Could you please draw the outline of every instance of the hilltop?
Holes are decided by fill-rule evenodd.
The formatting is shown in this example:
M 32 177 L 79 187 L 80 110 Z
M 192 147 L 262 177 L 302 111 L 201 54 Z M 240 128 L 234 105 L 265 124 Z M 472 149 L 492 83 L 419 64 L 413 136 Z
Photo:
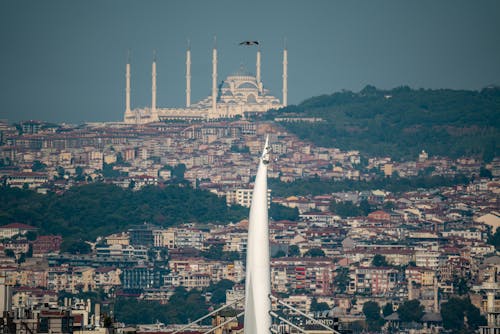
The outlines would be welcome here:
M 319 146 L 330 147 L 337 147 L 344 150 L 358 150 L 366 156 L 390 156 L 396 159 L 415 159 L 420 151 L 425 150 L 430 154 L 455 158 L 463 156 L 473 156 L 482 158 L 487 161 L 500 154 L 498 143 L 500 132 L 500 87 L 490 87 L 477 91 L 442 89 L 437 90 L 423 89 L 415 90 L 405 86 L 387 90 L 381 90 L 371 86 L 367 86 L 358 93 L 344 91 L 310 98 L 297 105 L 290 106 L 269 112 L 267 116 L 273 119 L 277 117 L 288 119 L 293 118 L 316 117 L 322 120 L 313 123 L 304 121 L 298 122 L 280 121 L 283 126 L 303 139 L 308 140 Z

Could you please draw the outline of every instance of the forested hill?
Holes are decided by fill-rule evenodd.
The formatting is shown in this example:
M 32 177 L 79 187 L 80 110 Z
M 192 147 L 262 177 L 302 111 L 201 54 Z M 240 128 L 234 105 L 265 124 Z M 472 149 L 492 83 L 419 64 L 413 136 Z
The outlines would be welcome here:
M 268 117 L 320 117 L 324 122 L 309 123 L 305 122 L 281 122 L 287 129 L 296 134 L 302 139 L 310 140 L 318 146 L 337 147 L 344 150 L 358 150 L 369 156 L 390 156 L 396 159 L 400 158 L 415 159 L 421 150 L 425 150 L 431 154 L 455 158 L 463 156 L 475 156 L 483 158 L 487 161 L 499 155 L 500 121 L 500 87 L 486 88 L 480 91 L 452 90 L 448 89 L 432 90 L 414 90 L 407 87 L 401 87 L 390 90 L 379 90 L 372 86 L 368 86 L 358 93 L 346 91 L 310 98 L 296 106 L 291 106 L 268 113 Z
M 196 190 L 190 187 L 168 186 L 164 188 L 156 187 L 146 187 L 138 191 L 123 189 L 113 185 L 98 183 L 73 187 L 62 195 L 57 195 L 52 193 L 45 195 L 38 194 L 32 191 L 13 188 L 0 187 L 0 226 L 14 222 L 19 222 L 38 227 L 41 234 L 60 234 L 66 238 L 86 240 L 95 240 L 96 237 L 127 230 L 131 225 L 140 224 L 146 222 L 165 227 L 178 225 L 184 223 L 221 223 L 236 222 L 248 216 L 248 209 L 237 206 L 227 207 L 225 199 L 205 191 Z

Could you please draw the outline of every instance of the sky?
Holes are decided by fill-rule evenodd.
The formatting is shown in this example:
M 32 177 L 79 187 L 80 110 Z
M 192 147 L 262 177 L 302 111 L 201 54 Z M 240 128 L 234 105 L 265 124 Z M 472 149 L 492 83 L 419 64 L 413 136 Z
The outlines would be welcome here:
M 31 119 L 53 122 L 79 123 L 93 121 L 121 121 L 125 107 L 125 66 L 129 49 L 132 69 L 132 107 L 151 106 L 151 63 L 154 49 L 157 54 L 158 107 L 183 107 L 185 102 L 185 51 L 189 38 L 192 52 L 192 102 L 198 101 L 211 93 L 211 52 L 214 36 L 217 37 L 219 80 L 235 72 L 243 65 L 251 72 L 255 71 L 256 48 L 237 45 L 243 40 L 259 40 L 262 50 L 262 79 L 264 86 L 281 99 L 282 81 L 282 50 L 285 37 L 288 50 L 288 104 L 296 104 L 310 97 L 344 90 L 358 91 L 368 84 L 384 89 L 407 85 L 413 88 L 445 88 L 478 90 L 489 85 L 500 85 L 500 1 L 474 0 L 342 0 L 120 0 L 1 0 L 0 5 L 0 119 L 7 119 L 12 122 Z

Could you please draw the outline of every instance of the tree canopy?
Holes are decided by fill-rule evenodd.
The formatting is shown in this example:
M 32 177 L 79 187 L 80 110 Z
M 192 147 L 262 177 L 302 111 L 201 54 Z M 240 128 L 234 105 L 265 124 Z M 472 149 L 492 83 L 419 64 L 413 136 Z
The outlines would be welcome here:
M 452 297 L 447 302 L 442 304 L 441 309 L 441 313 L 444 328 L 449 330 L 453 333 L 464 333 L 475 332 L 478 328 L 480 326 L 486 325 L 486 321 L 485 317 L 481 315 L 479 309 L 472 304 L 469 298 L 462 298 Z M 466 316 L 467 322 L 463 321 Z
M 4 187 L 0 188 L 0 225 L 16 222 L 20 222 L 40 228 L 40 233 L 57 234 L 77 240 L 87 241 L 93 240 L 97 237 L 125 230 L 132 225 L 140 224 L 146 221 L 161 227 L 175 226 L 184 223 L 225 223 L 233 221 L 238 221 L 248 216 L 248 209 L 235 205 L 227 207 L 225 200 L 207 191 L 196 190 L 192 188 L 173 185 L 162 188 L 150 186 L 137 191 L 120 188 L 110 184 L 95 183 L 86 185 L 73 187 L 62 195 L 50 194 L 42 195 L 32 191 Z
M 380 310 L 378 303 L 372 301 L 368 301 L 363 304 L 363 312 L 366 318 L 367 326 L 368 324 L 368 329 L 371 331 L 380 331 L 380 329 L 384 322 L 384 319 L 381 317 Z
M 324 251 L 320 248 L 310 248 L 304 255 L 304 257 L 324 257 L 325 255 Z
M 409 322 L 414 321 L 418 322 L 422 317 L 424 314 L 424 308 L 420 303 L 420 301 L 416 300 L 409 300 L 400 305 L 397 311 L 401 320 L 404 322 Z
M 290 106 L 268 113 L 267 117 L 271 119 L 277 116 L 297 117 L 311 117 L 322 118 L 322 122 L 311 123 L 307 122 L 282 122 L 283 126 L 303 139 L 308 140 L 319 146 L 330 147 L 337 147 L 344 150 L 359 150 L 363 153 L 373 156 L 389 155 L 396 158 L 415 158 L 423 149 L 432 155 L 448 156 L 454 158 L 466 155 L 482 156 L 487 162 L 500 154 L 500 147 L 497 139 L 500 134 L 500 88 L 496 87 L 475 91 L 443 89 L 436 90 L 424 89 L 413 90 L 408 87 L 400 87 L 390 90 L 381 90 L 369 85 L 358 93 L 346 91 L 310 98 L 295 106 Z
M 285 197 L 299 195 L 317 195 L 345 191 L 358 191 L 378 189 L 383 189 L 392 192 L 402 192 L 414 190 L 421 188 L 426 189 L 447 186 L 452 186 L 458 184 L 467 184 L 470 180 L 462 174 L 454 177 L 436 176 L 422 176 L 407 178 L 401 178 L 397 177 L 389 178 L 380 177 L 369 181 L 353 180 L 344 180 L 322 179 L 318 177 L 298 179 L 292 182 L 283 182 L 278 179 L 269 178 L 268 182 L 269 186 L 272 191 L 274 196 Z M 353 206 L 346 208 L 342 208 L 335 206 L 331 210 L 345 209 L 347 210 L 340 213 L 350 214 L 354 210 L 362 216 L 370 212 L 370 208 L 365 206 Z
M 384 255 L 376 254 L 372 260 L 372 265 L 376 267 L 384 267 L 389 265 Z
M 141 301 L 134 298 L 117 298 L 114 308 L 115 316 L 117 320 L 128 324 L 149 323 L 154 323 L 158 321 L 168 324 L 188 323 L 189 320 L 194 320 L 208 313 L 208 306 L 200 292 L 195 289 L 188 291 L 183 287 L 178 287 L 170 298 L 168 303 L 163 305 L 155 301 Z

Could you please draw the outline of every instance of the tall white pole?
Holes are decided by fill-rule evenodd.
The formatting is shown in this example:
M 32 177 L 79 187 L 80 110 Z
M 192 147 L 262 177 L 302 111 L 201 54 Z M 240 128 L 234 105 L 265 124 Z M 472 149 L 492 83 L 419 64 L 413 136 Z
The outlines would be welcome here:
M 254 186 L 250 210 L 246 264 L 245 295 L 245 307 L 244 330 L 244 334 L 269 334 L 271 323 L 271 306 L 270 297 L 271 291 L 270 284 L 270 262 L 269 239 L 268 206 L 267 175 L 267 166 L 270 159 L 269 155 L 270 151 L 268 138 L 266 138 L 264 149 L 260 159 Z
M 261 53 L 260 46 L 257 52 L 256 67 L 256 79 L 259 90 L 261 93 Z
M 188 48 L 186 52 L 186 107 L 190 108 L 191 102 L 191 55 L 189 41 L 188 43 Z
M 152 66 L 152 104 L 151 109 L 154 114 L 156 111 L 156 96 L 157 92 L 156 79 L 157 74 L 156 69 L 156 51 L 154 51 L 153 61 Z
M 287 67 L 288 63 L 287 58 L 287 49 L 285 44 L 285 47 L 283 51 L 283 100 L 282 102 L 283 106 L 287 106 Z
M 128 55 L 126 67 L 126 112 L 130 112 L 130 96 L 131 92 L 130 79 L 131 74 L 130 73 L 130 53 L 129 51 Z
M 214 38 L 214 43 L 212 59 L 212 66 L 213 64 L 212 73 L 212 109 L 213 117 L 216 117 L 217 107 L 217 101 L 216 103 L 217 95 L 217 55 L 216 42 L 216 38 Z

